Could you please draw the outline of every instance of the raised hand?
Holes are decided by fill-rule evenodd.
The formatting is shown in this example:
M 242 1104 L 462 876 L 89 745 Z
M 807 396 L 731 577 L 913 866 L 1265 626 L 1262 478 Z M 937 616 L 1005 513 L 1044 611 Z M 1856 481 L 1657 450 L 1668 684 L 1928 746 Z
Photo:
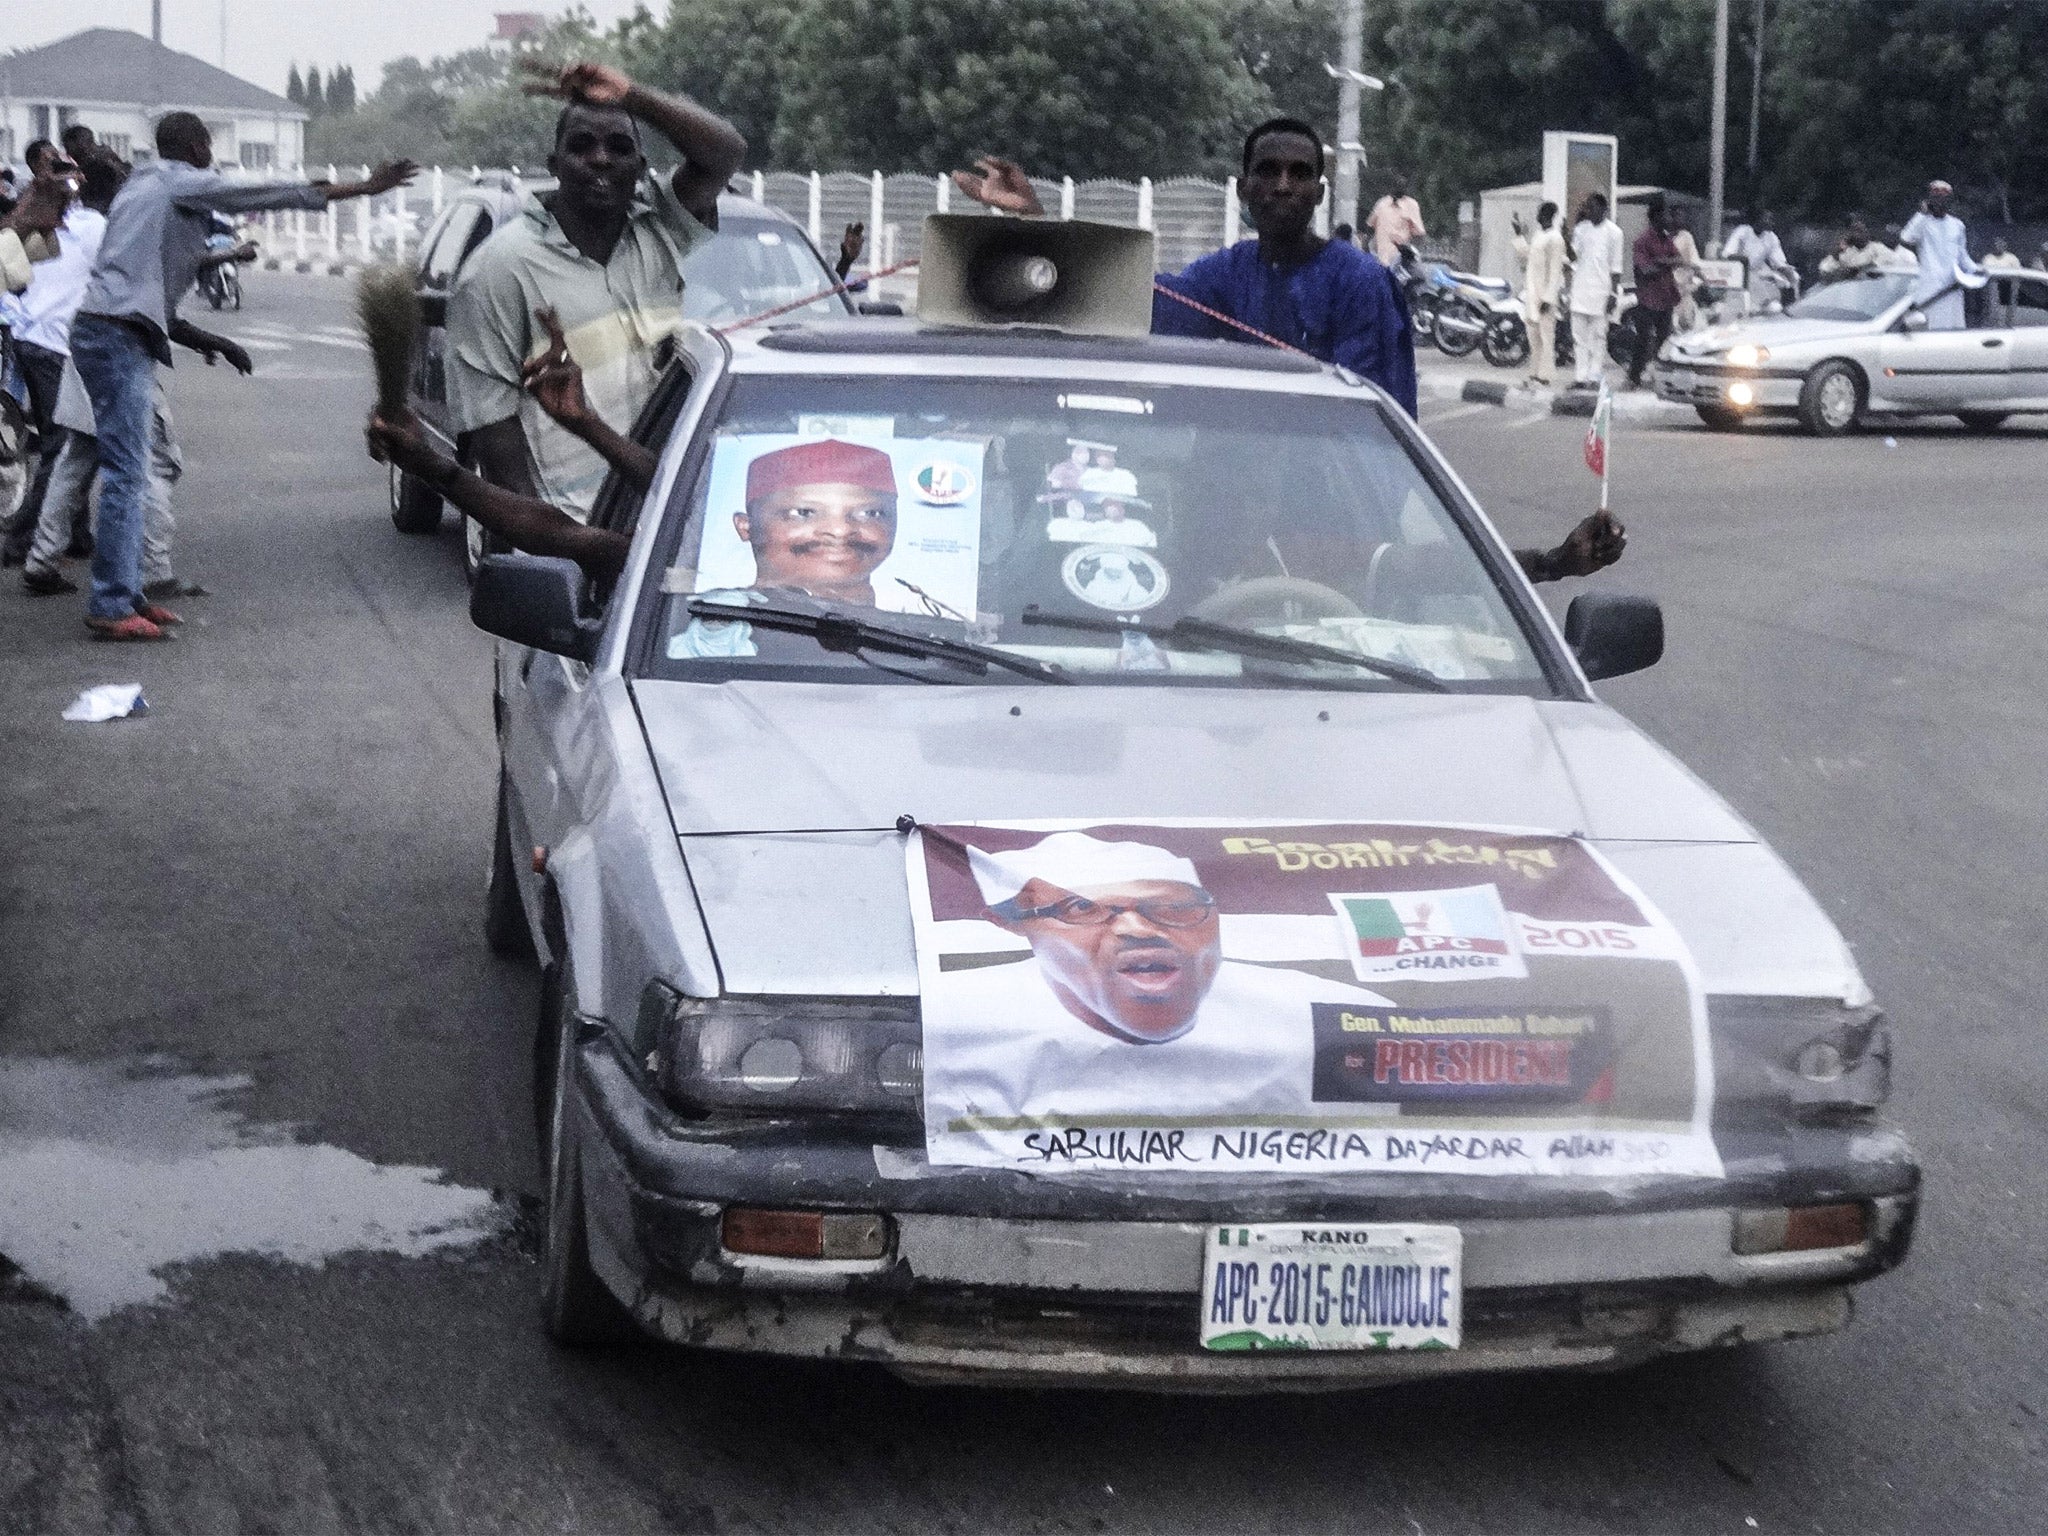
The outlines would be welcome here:
M 574 431 L 588 424 L 595 417 L 585 391 L 581 369 L 569 353 L 557 311 L 545 306 L 535 311 L 535 318 L 550 339 L 547 349 L 521 366 L 522 386 L 532 395 L 543 411 L 564 427 Z
M 367 451 L 374 460 L 393 464 L 402 469 L 417 471 L 434 463 L 436 456 L 415 416 L 409 410 L 394 418 L 385 418 L 373 410 L 366 423 L 365 434 Z
M 1038 216 L 1044 213 L 1043 207 L 1025 172 L 1014 162 L 994 156 L 985 156 L 976 161 L 977 171 L 953 171 L 952 182 L 966 197 L 999 211 L 1026 216 Z
M 1561 576 L 1586 576 L 1612 565 L 1620 559 L 1626 548 L 1626 529 L 1609 511 L 1600 511 L 1587 516 L 1568 535 L 1552 556 L 1555 569 Z
M 864 223 L 854 221 L 845 227 L 840 244 L 836 272 L 842 280 L 859 259 L 864 248 Z
M 403 184 L 409 183 L 418 172 L 418 165 L 410 159 L 402 158 L 382 163 L 373 169 L 368 180 L 363 185 L 367 194 L 374 196 L 390 191 Z
M 528 77 L 520 82 L 525 94 L 580 101 L 599 106 L 621 105 L 633 88 L 633 82 L 625 73 L 608 65 L 592 62 L 574 62 L 558 66 L 539 59 L 523 58 L 519 65 Z

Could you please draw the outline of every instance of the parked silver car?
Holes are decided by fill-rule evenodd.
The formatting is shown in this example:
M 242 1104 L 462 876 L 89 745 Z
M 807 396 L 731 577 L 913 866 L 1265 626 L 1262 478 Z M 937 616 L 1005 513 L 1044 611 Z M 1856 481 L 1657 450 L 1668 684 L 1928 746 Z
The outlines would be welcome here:
M 1911 271 L 1873 271 L 1815 288 L 1779 315 L 1752 318 L 1675 338 L 1660 351 L 1652 379 L 1659 397 L 1694 405 L 1707 425 L 1725 430 L 1754 417 L 1794 416 L 1819 436 L 1846 433 L 1872 417 L 1951 413 L 1974 431 L 1993 431 L 2013 413 L 2048 412 L 2048 272 L 1999 271 L 1981 288 L 1965 291 L 1966 328 L 1930 330 L 1925 313 L 1911 301 L 1917 278 Z
M 1712 792 L 1592 693 L 1589 681 L 1653 664 L 1664 641 L 1655 603 L 1597 591 L 1576 598 L 1561 634 L 1442 455 L 1379 390 L 1301 357 L 1222 342 L 971 329 L 863 319 L 717 335 L 693 325 L 640 433 L 661 455 L 651 492 L 611 485 L 596 518 L 633 536 L 624 574 L 604 589 L 561 560 L 490 556 L 471 595 L 474 620 L 499 637 L 494 684 L 502 766 L 486 930 L 502 952 L 537 952 L 545 972 L 536 1111 L 549 1169 L 545 1321 L 565 1343 L 646 1331 L 691 1347 L 874 1361 L 910 1376 L 1220 1389 L 1348 1386 L 1442 1372 L 1619 1364 L 1671 1351 L 1824 1332 L 1848 1320 L 1850 1288 L 1905 1256 L 1920 1180 L 1912 1148 L 1884 1120 L 1890 1037 L 1842 938 L 1780 859 Z M 1530 919 L 1491 947 L 1443 914 L 1559 868 L 1572 857 L 1670 937 L 1681 1119 L 1562 1133 L 1619 1105 L 1631 1039 L 1608 1036 L 1604 1001 L 1562 1020 L 1493 1009 L 1442 1041 L 1444 1007 L 1375 1013 L 1357 966 L 1548 964 L 1541 948 L 1629 947 L 1648 931 Z M 1040 944 L 1119 943 L 1111 990 L 1157 1012 L 1181 992 L 1237 987 L 1234 1045 L 1102 1024 L 1029 963 Z M 1152 1062 L 1179 1062 L 1128 1131 L 993 1113 L 1006 1092 L 1053 1091 L 1089 1050 L 1130 1051 L 1091 1091 L 1143 1087 Z M 1344 1115 L 1271 1113 L 1267 1080 L 1307 1050 L 1271 997 L 1318 997 Z M 1225 881 L 1263 890 L 1283 876 L 1364 891 L 1432 883 L 1449 905 L 1344 895 L 1361 957 L 1349 961 L 1321 887 L 1274 916 L 1240 916 Z M 1150 876 L 1119 906 L 1081 874 L 1037 895 L 1019 856 L 1108 860 Z M 975 1058 L 961 1040 L 1016 1004 L 1067 1032 Z M 1545 1096 L 1554 1137 L 1473 1134 Z M 1451 976 L 1412 987 L 1428 1003 L 1479 1007 L 1481 982 Z M 940 1077 L 991 1112 L 939 1123 Z M 1276 1232 L 1323 1262 L 1244 1259 Z M 1177 852 L 1232 826 L 1202 875 Z M 956 1132 L 1030 1150 L 953 1156 Z M 1363 1264 L 1348 1245 L 1396 1247 L 1417 1262 Z M 1405 1306 L 1418 1348 L 1371 1327 Z M 1143 824 L 1127 834 L 1046 831 L 1073 822 Z M 1617 974 L 1584 961 L 1581 1003 Z

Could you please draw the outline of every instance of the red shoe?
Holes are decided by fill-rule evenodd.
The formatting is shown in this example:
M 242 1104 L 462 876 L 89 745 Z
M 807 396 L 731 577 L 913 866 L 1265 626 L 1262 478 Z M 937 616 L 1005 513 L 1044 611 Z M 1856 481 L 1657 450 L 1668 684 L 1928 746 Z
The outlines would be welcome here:
M 108 619 L 89 616 L 84 621 L 96 640 L 128 642 L 162 641 L 170 638 L 163 629 L 140 613 L 132 613 L 119 619 Z
M 164 628 L 182 624 L 182 617 L 170 610 L 154 603 L 142 602 L 137 604 L 135 612 L 153 625 Z

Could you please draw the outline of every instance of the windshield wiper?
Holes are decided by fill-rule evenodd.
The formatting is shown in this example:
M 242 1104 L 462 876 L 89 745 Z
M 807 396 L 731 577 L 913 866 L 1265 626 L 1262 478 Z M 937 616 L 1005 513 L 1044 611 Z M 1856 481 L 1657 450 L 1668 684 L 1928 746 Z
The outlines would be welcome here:
M 1267 634 L 1186 615 L 1169 626 L 1151 626 L 1142 622 L 1049 613 L 1032 604 L 1021 615 L 1024 625 L 1043 625 L 1109 634 L 1138 633 L 1151 639 L 1237 654 L 1244 657 L 1278 660 L 1336 662 L 1369 670 L 1385 678 L 1429 691 L 1450 692 L 1444 680 L 1427 671 L 1304 640 Z
M 1057 668 L 1032 658 L 1016 656 L 995 647 L 903 629 L 833 608 L 807 609 L 774 604 L 757 605 L 692 595 L 683 604 L 692 615 L 724 621 L 739 621 L 811 636 L 825 650 L 857 656 L 869 651 L 947 662 L 985 675 L 991 666 L 1047 683 L 1070 684 L 1075 680 Z

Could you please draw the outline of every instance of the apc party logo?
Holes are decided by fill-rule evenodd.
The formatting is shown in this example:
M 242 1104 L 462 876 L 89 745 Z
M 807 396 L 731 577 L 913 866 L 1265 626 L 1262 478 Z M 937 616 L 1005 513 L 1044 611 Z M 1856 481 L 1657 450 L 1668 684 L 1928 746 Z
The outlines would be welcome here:
M 1451 981 L 1487 978 L 1525 979 L 1527 971 L 1513 937 L 1496 887 L 1486 884 L 1455 889 L 1371 894 L 1332 894 L 1329 898 L 1343 926 L 1348 955 L 1359 981 Z

